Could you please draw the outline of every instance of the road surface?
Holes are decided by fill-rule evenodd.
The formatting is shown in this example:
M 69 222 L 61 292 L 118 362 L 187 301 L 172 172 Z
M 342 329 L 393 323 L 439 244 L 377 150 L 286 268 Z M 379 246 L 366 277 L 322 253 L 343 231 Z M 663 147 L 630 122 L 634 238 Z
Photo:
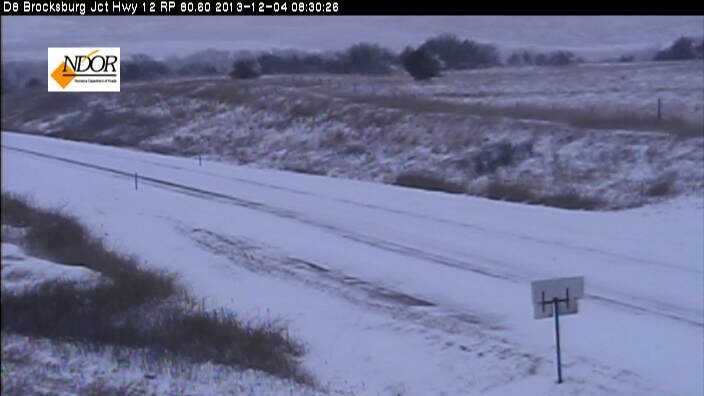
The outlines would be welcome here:
M 244 167 L 220 162 L 165 156 L 124 149 L 2 132 L 2 190 L 29 194 L 41 205 L 63 206 L 99 232 L 116 248 L 137 254 L 150 264 L 177 272 L 196 293 L 257 319 L 267 315 L 287 321 L 294 332 L 310 346 L 306 363 L 323 384 L 367 394 L 517 393 L 559 394 L 578 393 L 701 394 L 703 390 L 704 282 L 704 224 L 701 198 L 685 198 L 647 208 L 615 212 L 583 212 L 524 205 L 355 181 Z M 562 319 L 565 384 L 554 385 L 554 345 L 551 320 L 532 320 L 530 281 L 549 277 L 584 275 L 585 294 L 579 314 Z

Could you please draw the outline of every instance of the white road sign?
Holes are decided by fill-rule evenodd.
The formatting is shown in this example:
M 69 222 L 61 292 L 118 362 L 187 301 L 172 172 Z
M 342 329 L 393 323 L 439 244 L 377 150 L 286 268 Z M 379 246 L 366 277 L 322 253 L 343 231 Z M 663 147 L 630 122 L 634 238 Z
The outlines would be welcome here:
M 534 308 L 534 315 L 535 319 L 549 318 L 554 315 L 554 300 L 557 299 L 557 305 L 560 315 L 575 314 L 578 312 L 578 306 L 577 299 L 583 297 L 584 284 L 583 277 L 569 277 L 565 278 L 557 278 L 535 281 L 531 283 L 532 295 L 532 301 Z

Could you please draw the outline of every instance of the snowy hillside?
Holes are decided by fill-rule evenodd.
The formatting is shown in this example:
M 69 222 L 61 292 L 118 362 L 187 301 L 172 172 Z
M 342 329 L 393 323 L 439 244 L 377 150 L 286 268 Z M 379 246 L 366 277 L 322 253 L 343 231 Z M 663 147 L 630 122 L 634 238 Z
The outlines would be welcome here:
M 680 195 L 700 196 L 704 191 L 703 79 L 701 61 L 618 64 L 587 64 L 564 67 L 506 67 L 451 73 L 427 83 L 418 83 L 403 74 L 378 77 L 328 75 L 270 76 L 249 82 L 226 79 L 167 80 L 123 85 L 121 93 L 66 95 L 61 101 L 49 93 L 36 91 L 4 95 L 2 124 L 5 129 L 186 156 L 195 155 L 263 168 L 275 168 L 305 173 L 410 185 L 417 179 L 436 181 L 447 190 L 498 199 L 574 209 L 617 209 L 664 201 Z M 656 119 L 659 99 L 662 119 Z
M 64 207 L 119 249 L 137 254 L 153 266 L 177 272 L 193 293 L 214 306 L 226 306 L 255 321 L 274 318 L 286 321 L 308 346 L 305 363 L 321 384 L 361 395 L 393 394 L 416 395 L 441 394 L 653 394 L 695 395 L 704 392 L 702 350 L 704 322 L 704 222 L 704 202 L 699 194 L 686 195 L 655 205 L 614 212 L 569 211 L 350 180 L 244 167 L 220 162 L 147 153 L 133 150 L 2 132 L 2 190 L 29 195 L 41 206 Z M 584 275 L 586 286 L 579 314 L 562 319 L 565 384 L 555 384 L 553 322 L 534 320 L 530 298 L 530 280 L 566 275 Z M 696 172 L 701 140 L 688 140 L 697 143 L 689 155 L 697 161 L 680 163 L 700 190 L 702 179 Z

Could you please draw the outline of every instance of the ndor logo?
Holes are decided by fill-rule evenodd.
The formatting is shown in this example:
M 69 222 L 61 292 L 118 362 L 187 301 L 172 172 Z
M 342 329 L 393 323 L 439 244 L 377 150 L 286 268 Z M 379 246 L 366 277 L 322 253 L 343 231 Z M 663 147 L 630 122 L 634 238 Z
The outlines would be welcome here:
M 120 48 L 48 48 L 48 92 L 65 92 L 70 91 L 77 92 L 120 92 Z

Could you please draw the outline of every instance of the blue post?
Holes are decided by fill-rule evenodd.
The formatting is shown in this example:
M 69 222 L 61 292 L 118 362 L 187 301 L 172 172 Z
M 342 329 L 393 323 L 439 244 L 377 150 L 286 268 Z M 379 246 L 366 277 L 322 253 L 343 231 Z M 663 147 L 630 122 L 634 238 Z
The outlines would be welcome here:
M 556 343 L 557 365 L 558 383 L 562 383 L 561 358 L 560 342 L 559 321 L 559 303 L 557 298 L 554 298 L 553 300 L 555 323 Z
M 661 98 L 658 98 L 657 105 L 657 117 L 658 121 L 660 121 L 662 117 L 661 116 L 661 106 L 662 108 Z

